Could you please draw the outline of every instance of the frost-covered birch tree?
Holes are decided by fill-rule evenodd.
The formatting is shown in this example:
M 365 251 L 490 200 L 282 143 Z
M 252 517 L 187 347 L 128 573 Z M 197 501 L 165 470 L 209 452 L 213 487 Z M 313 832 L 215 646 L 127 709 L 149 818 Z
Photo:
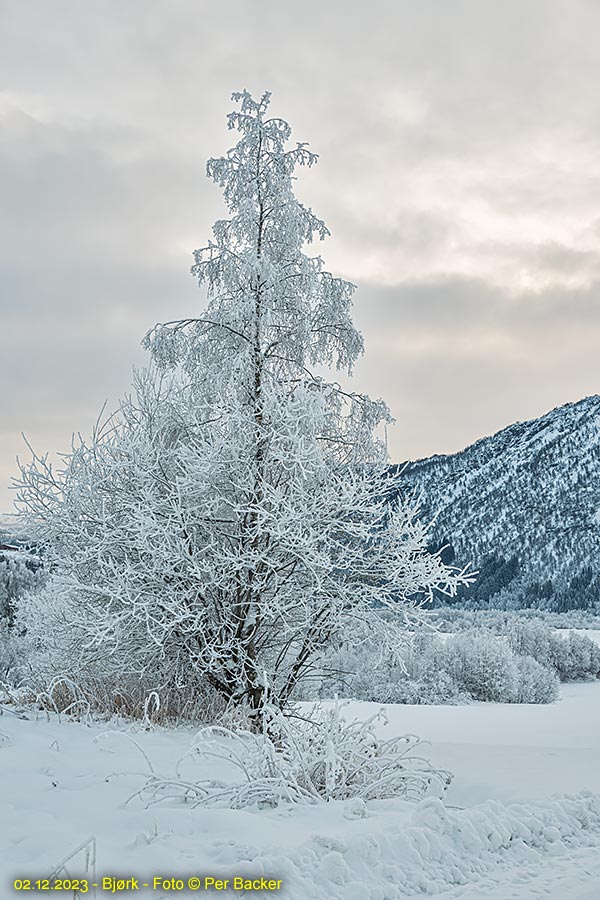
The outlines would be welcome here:
M 320 655 L 334 641 L 365 621 L 392 648 L 435 588 L 451 594 L 468 576 L 446 566 L 426 549 L 428 528 L 418 520 L 415 501 L 396 500 L 397 479 L 387 467 L 385 447 L 377 435 L 390 417 L 387 407 L 318 374 L 328 367 L 349 372 L 364 346 L 350 316 L 354 285 L 327 272 L 320 257 L 306 252 L 312 241 L 328 236 L 326 225 L 293 195 L 294 170 L 318 160 L 305 143 L 290 145 L 290 126 L 269 113 L 269 93 L 257 101 L 246 91 L 232 95 L 239 107 L 227 120 L 240 139 L 224 157 L 208 160 L 207 173 L 222 189 L 229 216 L 215 223 L 209 243 L 196 252 L 192 273 L 207 290 L 207 306 L 197 318 L 171 321 L 151 329 L 144 342 L 151 355 L 151 366 L 137 377 L 134 392 L 88 441 L 75 445 L 57 474 L 43 457 L 21 470 L 21 504 L 35 521 L 53 571 L 53 601 L 25 613 L 34 632 L 42 610 L 52 608 L 84 665 L 93 660 L 112 673 L 134 672 L 185 689 L 207 680 L 229 702 L 260 710 L 268 702 L 284 709 L 301 681 L 318 671 Z M 378 617 L 374 607 L 390 609 L 396 616 Z

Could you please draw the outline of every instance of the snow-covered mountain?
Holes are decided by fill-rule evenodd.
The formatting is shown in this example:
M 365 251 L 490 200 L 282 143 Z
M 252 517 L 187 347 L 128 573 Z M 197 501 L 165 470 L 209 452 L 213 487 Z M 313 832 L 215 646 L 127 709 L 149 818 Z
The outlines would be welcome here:
M 492 605 L 507 606 L 538 605 L 555 610 L 600 605 L 600 396 L 596 395 L 555 409 L 538 419 L 517 423 L 452 455 L 438 455 L 407 464 L 405 472 L 407 486 L 422 491 L 423 514 L 428 517 L 438 514 L 432 533 L 432 545 L 450 544 L 445 557 L 458 565 L 471 561 L 481 574 L 475 587 L 462 592 L 462 600 L 484 606 L 492 596 Z

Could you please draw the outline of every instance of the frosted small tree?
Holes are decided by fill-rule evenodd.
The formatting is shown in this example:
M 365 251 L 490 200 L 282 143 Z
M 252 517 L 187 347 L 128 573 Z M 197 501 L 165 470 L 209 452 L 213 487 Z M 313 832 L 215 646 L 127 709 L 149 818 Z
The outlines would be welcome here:
M 295 198 L 292 188 L 295 166 L 312 166 L 317 158 L 304 143 L 289 148 L 290 128 L 282 119 L 268 117 L 269 93 L 256 102 L 246 91 L 232 95 L 240 106 L 227 120 L 241 138 L 225 156 L 208 161 L 207 174 L 222 188 L 230 217 L 214 224 L 212 241 L 195 253 L 194 275 L 207 289 L 208 303 L 201 317 L 158 324 L 145 338 L 152 365 L 136 379 L 135 393 L 91 439 L 74 447 L 58 475 L 43 457 L 21 471 L 21 502 L 47 544 L 65 622 L 85 661 L 95 659 L 112 672 L 138 672 L 182 687 L 208 680 L 227 701 L 260 710 L 267 702 L 284 709 L 300 682 L 316 672 L 323 650 L 351 628 L 366 622 L 392 649 L 435 588 L 451 594 L 466 577 L 426 551 L 427 528 L 417 519 L 416 503 L 393 500 L 399 484 L 389 471 L 377 429 L 391 419 L 386 406 L 316 375 L 316 367 L 331 366 L 350 372 L 363 344 L 349 316 L 354 285 L 327 272 L 320 257 L 303 252 L 306 245 L 329 234 L 323 222 Z M 396 625 L 374 614 L 376 605 L 394 611 Z
M 33 591 L 41 585 L 44 577 L 43 572 L 40 568 L 40 561 L 34 556 L 26 552 L 11 551 L 5 552 L 0 551 L 0 623 L 4 623 L 8 628 L 13 625 L 17 606 L 20 598 L 28 591 Z

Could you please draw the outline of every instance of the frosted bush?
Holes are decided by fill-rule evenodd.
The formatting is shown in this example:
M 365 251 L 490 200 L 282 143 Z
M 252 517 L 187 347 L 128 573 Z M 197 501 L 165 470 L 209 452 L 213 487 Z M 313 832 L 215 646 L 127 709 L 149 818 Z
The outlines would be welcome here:
M 454 673 L 459 686 L 475 700 L 498 702 L 514 702 L 518 693 L 518 667 L 514 656 L 507 645 L 488 634 L 474 632 L 457 636 L 452 643 Z
M 0 621 L 0 680 L 5 680 L 9 672 L 16 665 L 16 659 L 15 650 L 11 639 L 10 630 L 5 622 Z
M 463 691 L 450 673 L 442 670 L 424 672 L 423 677 L 416 680 L 405 676 L 395 687 L 393 702 L 417 705 L 447 704 L 452 705 L 464 704 L 470 702 L 471 698 L 467 693 Z
M 553 637 L 556 637 L 550 629 L 540 621 L 521 621 L 512 624 L 505 631 L 510 648 L 518 655 L 531 657 L 544 666 L 551 666 Z
M 327 673 L 326 677 L 322 679 L 318 693 L 323 698 L 330 698 L 335 695 L 383 703 L 407 702 L 398 698 L 398 692 L 403 693 L 406 677 L 406 670 L 403 658 L 407 650 L 407 646 L 394 657 L 381 652 L 381 647 L 370 637 L 366 637 L 360 630 L 351 644 L 344 644 L 329 652 L 323 666 Z M 314 695 L 306 694 L 302 699 L 309 700 L 314 699 Z
M 558 699 L 559 693 L 559 680 L 554 672 L 543 666 L 530 656 L 522 656 L 517 659 L 518 676 L 517 703 L 550 703 Z
M 406 687 L 406 677 L 405 673 L 398 664 L 376 662 L 367 655 L 361 659 L 354 676 L 350 681 L 352 695 L 374 702 L 386 703 L 407 702 L 400 699 Z
M 570 662 L 570 652 L 568 640 L 563 635 L 555 634 L 550 642 L 549 651 L 549 666 L 558 674 L 561 681 L 568 681 L 571 667 Z
M 570 632 L 566 640 L 568 648 L 567 666 L 564 675 L 564 680 L 583 680 L 590 677 L 598 677 L 600 673 L 600 649 L 588 638 L 575 632 Z
M 451 775 L 444 770 L 434 769 L 428 761 L 416 752 L 422 742 L 412 734 L 383 740 L 377 733 L 386 720 L 383 710 L 364 721 L 346 721 L 342 715 L 343 703 L 336 702 L 331 708 L 314 707 L 310 719 L 292 719 L 275 710 L 265 717 L 266 729 L 262 734 L 213 726 L 198 731 L 194 741 L 194 752 L 202 756 L 214 756 L 229 763 L 235 776 L 225 782 L 188 782 L 181 779 L 165 779 L 152 773 L 139 795 L 150 803 L 159 803 L 182 797 L 198 804 L 234 808 L 275 806 L 282 802 L 307 803 L 358 798 L 363 801 L 399 797 L 418 799 L 428 794 L 440 797 L 451 783 Z
M 35 590 L 41 586 L 45 580 L 45 575 L 38 558 L 24 552 L 0 552 L 0 621 L 12 627 L 19 602 L 29 591 Z
M 402 648 L 400 661 L 395 661 L 381 656 L 374 642 L 365 641 L 357 646 L 344 648 L 329 658 L 329 666 L 340 674 L 324 682 L 321 688 L 321 697 L 336 691 L 343 696 L 378 702 L 420 704 L 455 704 L 475 701 L 545 703 L 554 701 L 558 695 L 558 680 L 550 662 L 542 663 L 528 654 L 514 652 L 506 636 L 486 631 L 470 631 L 451 636 L 422 631 L 414 636 L 411 644 Z M 513 645 L 521 651 L 532 650 L 545 659 L 552 655 L 555 639 L 569 659 L 568 642 L 544 627 L 530 629 L 526 622 L 524 627 L 515 637 Z M 582 651 L 580 664 L 585 665 L 587 657 Z
M 582 680 L 600 675 L 600 648 L 586 636 L 573 632 L 567 634 L 554 632 L 543 621 L 515 621 L 506 632 L 508 643 L 516 654 L 530 656 L 543 666 L 555 671 L 562 681 Z

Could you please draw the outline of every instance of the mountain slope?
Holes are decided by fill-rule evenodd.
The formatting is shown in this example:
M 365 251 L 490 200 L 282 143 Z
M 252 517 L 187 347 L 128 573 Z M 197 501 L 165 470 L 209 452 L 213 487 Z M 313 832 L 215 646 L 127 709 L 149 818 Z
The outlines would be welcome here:
M 596 395 L 552 410 L 541 418 L 515 424 L 450 456 L 435 456 L 408 464 L 404 470 L 406 488 L 421 491 L 423 514 L 426 518 L 437 517 L 432 532 L 432 545 L 451 544 L 445 555 L 459 565 L 471 561 L 481 574 L 476 587 L 463 592 L 461 598 L 475 605 L 523 606 L 536 605 L 558 610 L 600 604 L 600 396 Z

